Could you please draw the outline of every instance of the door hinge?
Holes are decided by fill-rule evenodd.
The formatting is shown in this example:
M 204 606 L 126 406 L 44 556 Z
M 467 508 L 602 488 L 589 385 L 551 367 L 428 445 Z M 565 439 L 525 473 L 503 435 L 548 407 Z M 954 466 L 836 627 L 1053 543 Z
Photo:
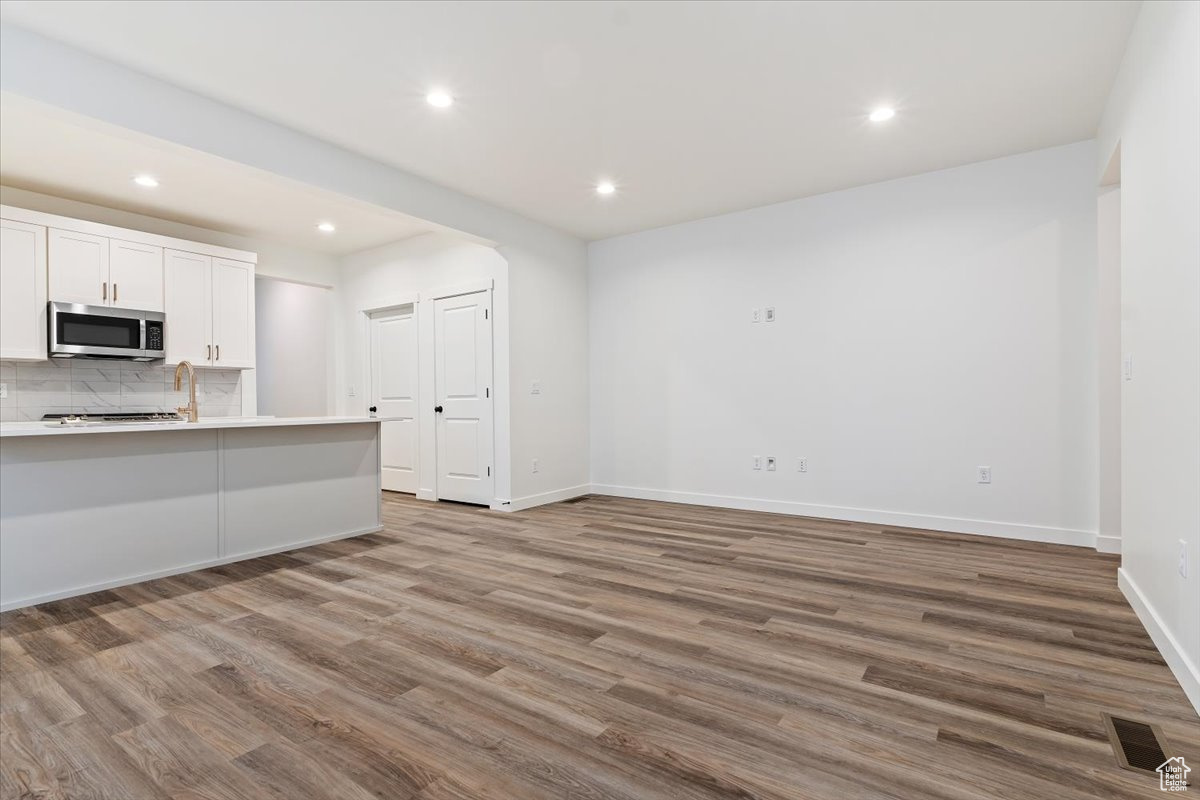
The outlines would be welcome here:
M 490 465 L 487 469 L 487 474 L 490 478 L 491 472 L 491 470 Z
M 489 318 L 489 310 L 485 308 L 485 320 Z
M 485 399 L 490 397 L 490 387 L 485 387 Z

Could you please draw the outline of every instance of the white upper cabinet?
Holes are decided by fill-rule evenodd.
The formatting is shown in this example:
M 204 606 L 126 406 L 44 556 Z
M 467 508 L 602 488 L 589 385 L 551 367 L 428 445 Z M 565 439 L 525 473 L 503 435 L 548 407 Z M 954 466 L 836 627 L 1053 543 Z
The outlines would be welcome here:
M 71 231 L 49 229 L 49 299 L 53 301 L 97 305 L 110 305 L 111 290 L 109 283 L 109 238 Z
M 167 249 L 164 256 L 165 272 L 166 362 L 173 365 L 187 359 L 195 366 L 207 366 L 231 369 L 254 368 L 254 264 Z
M 163 248 L 67 230 L 51 229 L 49 233 L 49 300 L 152 311 L 163 311 Z
M 166 362 L 173 365 L 186 360 L 197 366 L 207 366 L 212 360 L 211 280 L 212 260 L 209 256 L 168 249 L 164 251 L 164 298 L 166 353 Z
M 109 269 L 110 289 L 109 293 L 110 305 L 116 307 L 152 311 L 162 311 L 164 307 L 163 247 L 111 239 L 110 244 Z
M 213 366 L 227 368 L 252 368 L 254 364 L 254 265 L 215 257 L 212 266 L 212 319 L 214 354 Z
M 0 220 L 0 359 L 43 360 L 47 358 L 47 272 L 46 227 L 10 220 Z

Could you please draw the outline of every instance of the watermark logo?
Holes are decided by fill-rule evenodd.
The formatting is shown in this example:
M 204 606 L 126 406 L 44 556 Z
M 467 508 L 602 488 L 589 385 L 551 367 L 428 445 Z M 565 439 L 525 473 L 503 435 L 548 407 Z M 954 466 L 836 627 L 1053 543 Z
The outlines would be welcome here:
M 1188 787 L 1187 775 L 1192 769 L 1186 765 L 1183 756 L 1176 756 L 1167 760 L 1156 769 L 1160 776 L 1160 789 L 1164 791 L 1177 792 L 1185 791 Z

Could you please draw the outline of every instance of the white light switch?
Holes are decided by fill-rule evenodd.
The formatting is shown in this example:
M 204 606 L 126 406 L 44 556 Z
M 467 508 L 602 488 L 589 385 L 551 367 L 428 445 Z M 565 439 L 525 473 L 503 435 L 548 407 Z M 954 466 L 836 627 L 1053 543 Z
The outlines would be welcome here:
M 983 484 L 990 484 L 992 476 L 990 466 L 977 466 L 978 483 Z
M 0 383 L 0 399 L 7 399 L 8 395 L 8 388 L 7 383 Z
M 531 384 L 531 395 L 539 395 L 542 393 L 542 389 L 540 381 L 535 380 Z
M 776 471 L 776 458 L 772 456 L 768 456 L 766 459 L 766 469 L 769 471 Z
M 1133 362 L 1132 355 L 1126 355 L 1123 360 L 1123 379 L 1126 381 L 1132 381 L 1133 377 Z
M 774 322 L 776 317 L 775 311 L 774 307 L 767 307 L 765 310 L 765 322 Z
M 753 470 L 762 470 L 762 460 L 761 456 L 755 455 L 753 458 Z
M 758 323 L 761 321 L 762 315 L 761 309 L 755 307 L 752 311 L 751 322 L 754 323 Z

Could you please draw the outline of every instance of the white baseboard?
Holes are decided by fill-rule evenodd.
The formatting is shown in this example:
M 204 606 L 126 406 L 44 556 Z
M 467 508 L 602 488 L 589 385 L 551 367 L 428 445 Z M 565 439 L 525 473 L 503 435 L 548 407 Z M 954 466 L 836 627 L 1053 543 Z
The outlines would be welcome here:
M 508 512 L 525 510 L 534 507 L 567 500 L 591 493 L 592 487 L 588 483 L 576 486 L 513 499 L 509 501 L 497 501 L 492 504 L 491 509 Z
M 1097 534 L 1095 549 L 1099 552 L 1113 554 L 1120 554 L 1121 550 L 1121 540 L 1119 536 L 1107 536 Z
M 593 483 L 591 493 L 604 495 L 814 517 L 892 526 L 917 528 L 967 534 L 974 534 L 1092 548 L 1096 547 L 1096 534 L 1092 531 L 1055 528 L 1015 523 L 938 516 L 847 507 L 817 505 L 797 502 L 607 485 Z
M 303 541 L 241 554 L 145 573 L 44 594 L 6 601 L 0 604 L 0 613 L 34 605 L 171 576 L 205 569 L 226 564 L 299 549 L 332 541 L 380 532 L 385 528 L 381 525 L 362 529 L 326 535 Z
M 1164 622 L 1126 570 L 1122 566 L 1118 571 L 1118 585 L 1186 694 L 1195 710 L 1200 714 L 1200 668 L 1189 658 Z

